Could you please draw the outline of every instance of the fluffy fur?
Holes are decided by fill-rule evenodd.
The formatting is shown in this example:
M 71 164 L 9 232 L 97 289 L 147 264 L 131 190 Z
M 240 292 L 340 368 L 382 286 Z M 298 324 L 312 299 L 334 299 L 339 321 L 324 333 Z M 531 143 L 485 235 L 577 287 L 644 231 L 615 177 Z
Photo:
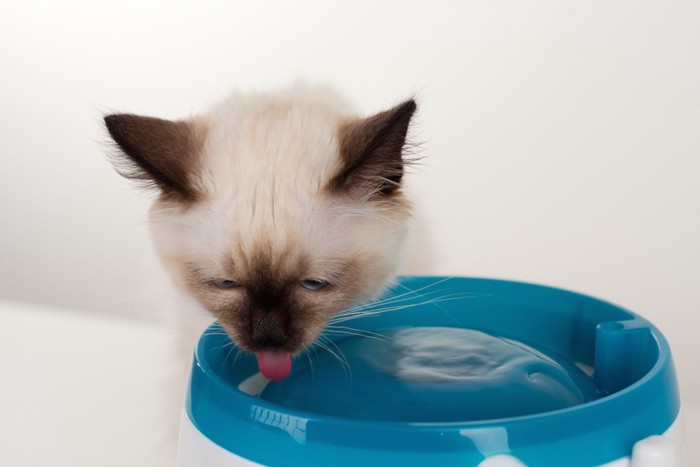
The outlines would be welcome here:
M 207 112 L 176 122 L 125 114 L 106 116 L 107 128 L 120 151 L 114 160 L 122 175 L 148 182 L 159 191 L 150 213 L 153 239 L 159 255 L 175 280 L 220 321 L 235 342 L 246 351 L 297 353 L 312 344 L 332 316 L 347 307 L 377 297 L 391 281 L 396 269 L 411 209 L 401 189 L 406 132 L 416 106 L 412 100 L 371 117 L 361 118 L 353 113 L 340 97 L 328 90 L 310 87 L 298 87 L 281 92 L 265 94 L 234 94 Z M 321 284 L 320 290 L 310 290 L 302 285 L 306 279 Z

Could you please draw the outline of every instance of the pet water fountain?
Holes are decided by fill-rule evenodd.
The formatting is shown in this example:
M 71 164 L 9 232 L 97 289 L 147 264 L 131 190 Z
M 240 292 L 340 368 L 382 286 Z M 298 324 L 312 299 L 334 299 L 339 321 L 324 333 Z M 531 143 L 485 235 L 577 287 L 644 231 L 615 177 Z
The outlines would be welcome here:
M 680 402 L 670 349 L 664 336 L 646 319 L 611 304 L 580 294 L 531 284 L 471 278 L 406 277 L 378 304 L 368 307 L 361 317 L 335 323 L 313 351 L 296 357 L 290 377 L 273 383 L 261 377 L 254 356 L 239 352 L 216 323 L 203 335 L 197 345 L 180 438 L 179 467 L 219 467 L 237 465 L 301 466 L 587 466 L 642 467 L 678 465 L 680 453 Z

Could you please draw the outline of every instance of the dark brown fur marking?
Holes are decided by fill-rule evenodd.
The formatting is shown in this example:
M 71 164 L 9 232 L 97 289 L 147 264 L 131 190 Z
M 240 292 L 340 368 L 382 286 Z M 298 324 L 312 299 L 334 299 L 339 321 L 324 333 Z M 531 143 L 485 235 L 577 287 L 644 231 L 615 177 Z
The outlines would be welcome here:
M 191 123 L 183 121 L 172 121 L 149 117 L 144 117 L 131 114 L 113 114 L 105 117 L 105 124 L 111 136 L 126 157 L 114 162 L 122 175 L 128 178 L 146 181 L 153 184 L 160 189 L 163 195 L 177 198 L 182 201 L 195 201 L 201 196 L 191 185 L 188 179 L 189 174 L 193 173 L 198 153 L 204 140 Z
M 399 188 L 404 169 L 402 153 L 410 120 L 416 108 L 415 101 L 409 100 L 392 109 L 365 119 L 351 121 L 342 126 L 339 131 L 340 155 L 343 162 L 343 168 L 337 176 L 332 179 L 329 187 L 334 193 L 342 192 L 370 198 L 380 196 L 389 197 Z
M 290 350 L 291 343 L 300 340 L 299 331 L 294 324 L 300 320 L 298 308 L 295 298 L 294 289 L 300 279 L 299 275 L 300 265 L 293 269 L 290 264 L 285 264 L 285 259 L 292 256 L 291 252 L 277 256 L 278 261 L 274 261 L 269 248 L 258 248 L 249 270 L 249 275 L 244 281 L 246 291 L 248 310 L 247 310 L 250 341 L 249 346 L 257 350 L 263 350 L 271 348 Z

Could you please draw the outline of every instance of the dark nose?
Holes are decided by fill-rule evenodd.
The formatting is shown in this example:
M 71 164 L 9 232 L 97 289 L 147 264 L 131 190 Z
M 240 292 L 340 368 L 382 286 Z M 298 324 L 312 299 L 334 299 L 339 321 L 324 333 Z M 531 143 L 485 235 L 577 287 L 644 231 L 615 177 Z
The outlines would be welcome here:
M 251 325 L 252 323 L 251 337 L 254 344 L 262 348 L 278 348 L 283 346 L 287 338 L 284 321 L 280 315 L 281 314 L 270 311 L 257 311 L 252 314 Z

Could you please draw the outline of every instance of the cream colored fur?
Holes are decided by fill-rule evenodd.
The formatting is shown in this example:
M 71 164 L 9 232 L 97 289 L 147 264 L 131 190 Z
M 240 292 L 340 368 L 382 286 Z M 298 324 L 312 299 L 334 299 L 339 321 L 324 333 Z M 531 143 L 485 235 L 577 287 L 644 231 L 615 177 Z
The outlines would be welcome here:
M 238 346 L 265 359 L 274 353 L 295 354 L 314 344 L 333 316 L 354 305 L 377 297 L 391 282 L 397 269 L 411 209 L 400 188 L 405 166 L 403 151 L 409 124 L 417 105 L 411 100 L 369 117 L 358 116 L 340 95 L 327 88 L 301 85 L 271 93 L 234 94 L 205 112 L 186 120 L 171 121 L 128 114 L 106 115 L 105 124 L 120 152 L 113 159 L 121 174 L 157 188 L 160 194 L 149 213 L 155 247 L 176 284 L 219 320 Z
M 197 123 L 207 128 L 200 171 L 192 175 L 193 184 L 206 195 L 204 201 L 184 210 L 177 202 L 168 201 L 156 203 L 150 213 L 154 242 L 162 258 L 177 272 L 183 262 L 196 264 L 212 278 L 229 276 L 228 259 L 233 257 L 236 274 L 245 275 L 245 260 L 253 256 L 257 247 L 264 241 L 276 255 L 303 255 L 312 258 L 306 277 L 336 277 L 347 259 L 360 260 L 363 269 L 353 302 L 369 300 L 385 289 L 397 268 L 409 213 L 408 205 L 402 197 L 393 202 L 369 202 L 365 200 L 327 196 L 324 187 L 341 166 L 337 136 L 339 125 L 355 115 L 341 98 L 327 89 L 298 87 L 283 92 L 264 94 L 235 94 L 209 111 L 193 118 Z

